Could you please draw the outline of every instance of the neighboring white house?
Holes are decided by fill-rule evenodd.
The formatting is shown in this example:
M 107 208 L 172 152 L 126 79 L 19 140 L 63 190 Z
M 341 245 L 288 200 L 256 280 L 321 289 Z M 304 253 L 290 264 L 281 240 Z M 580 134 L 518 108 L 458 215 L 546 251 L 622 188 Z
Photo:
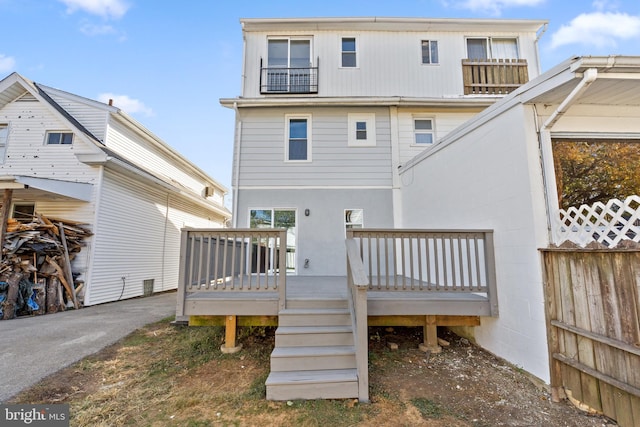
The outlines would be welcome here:
M 118 108 L 30 81 L 14 72 L 0 82 L 0 189 L 13 189 L 13 209 L 18 205 L 22 211 L 34 211 L 48 216 L 86 223 L 94 234 L 72 264 L 73 271 L 81 273 L 85 286 L 84 305 L 90 305 L 143 295 L 145 286 L 155 292 L 177 288 L 178 278 L 180 229 L 187 226 L 207 228 L 223 227 L 232 215 L 224 206 L 225 188 Z
M 400 171 L 403 226 L 421 228 L 493 228 L 500 316 L 495 318 L 483 318 L 481 327 L 475 327 L 474 336 L 480 345 L 549 382 L 549 368 L 542 267 L 539 249 L 568 240 L 580 241 L 586 227 L 589 237 L 612 237 L 640 240 L 637 201 L 623 209 L 615 208 L 610 211 L 611 224 L 605 224 L 606 211 L 589 214 L 573 224 L 561 223 L 552 152 L 552 140 L 623 141 L 640 144 L 640 57 L 609 56 L 572 58 L 541 75 L 450 133 L 433 146 L 403 165 Z
M 539 73 L 537 42 L 546 21 L 533 20 L 431 19 L 401 18 L 302 18 L 298 19 L 242 19 L 244 55 L 241 96 L 221 100 L 222 105 L 236 110 L 233 180 L 234 227 L 286 227 L 290 231 L 288 270 L 299 275 L 345 275 L 344 230 L 352 227 L 391 228 L 404 226 L 400 200 L 401 181 L 397 168 L 472 117 Z M 433 207 L 427 206 L 417 214 L 426 218 Z M 429 185 L 441 186 L 441 179 L 433 179 Z M 432 227 L 425 222 L 420 227 Z

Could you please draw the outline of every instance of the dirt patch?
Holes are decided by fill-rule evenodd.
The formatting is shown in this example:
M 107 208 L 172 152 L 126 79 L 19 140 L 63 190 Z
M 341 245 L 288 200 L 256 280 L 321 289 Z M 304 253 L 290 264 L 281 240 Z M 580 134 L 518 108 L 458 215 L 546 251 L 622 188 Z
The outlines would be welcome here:
M 269 355 L 273 347 L 273 328 L 245 328 L 240 330 L 243 351 L 234 355 L 224 355 L 218 350 L 224 339 L 223 328 L 177 328 L 162 322 L 142 329 L 121 342 L 49 377 L 13 399 L 11 403 L 70 403 L 72 426 L 215 426 L 219 425 L 260 426 L 455 426 L 541 426 L 599 427 L 616 425 L 604 417 L 588 415 L 567 403 L 551 403 L 547 392 L 533 383 L 525 373 L 484 351 L 466 340 L 449 333 L 441 336 L 451 343 L 442 353 L 429 356 L 416 348 L 422 340 L 421 328 L 372 328 L 370 332 L 370 404 L 361 404 L 354 400 L 275 402 L 266 402 L 264 382 L 269 370 Z M 398 350 L 388 350 L 388 342 L 398 343 Z

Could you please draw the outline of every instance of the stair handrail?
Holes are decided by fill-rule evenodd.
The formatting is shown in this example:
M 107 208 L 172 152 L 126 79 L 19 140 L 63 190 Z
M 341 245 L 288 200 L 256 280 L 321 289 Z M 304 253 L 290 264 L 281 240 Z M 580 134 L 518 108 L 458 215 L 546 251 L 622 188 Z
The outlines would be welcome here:
M 348 298 L 354 337 L 354 342 L 356 349 L 356 365 L 358 381 L 358 394 L 360 402 L 369 402 L 368 377 L 368 323 L 367 300 L 367 292 L 369 285 L 369 280 L 360 253 L 356 240 L 348 232 L 346 241 Z

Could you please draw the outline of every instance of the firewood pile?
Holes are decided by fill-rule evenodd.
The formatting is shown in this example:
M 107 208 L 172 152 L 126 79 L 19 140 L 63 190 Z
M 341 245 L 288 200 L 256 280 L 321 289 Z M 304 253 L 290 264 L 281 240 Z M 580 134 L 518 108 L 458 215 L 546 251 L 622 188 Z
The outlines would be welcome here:
M 85 244 L 83 240 L 93 234 L 81 224 L 71 221 L 49 218 L 36 213 L 31 222 L 20 222 L 14 219 L 9 218 L 2 250 L 2 258 L 0 262 L 0 319 L 9 319 L 23 315 L 53 313 L 71 308 L 79 308 L 83 306 L 84 284 L 78 274 L 71 271 L 71 262 Z

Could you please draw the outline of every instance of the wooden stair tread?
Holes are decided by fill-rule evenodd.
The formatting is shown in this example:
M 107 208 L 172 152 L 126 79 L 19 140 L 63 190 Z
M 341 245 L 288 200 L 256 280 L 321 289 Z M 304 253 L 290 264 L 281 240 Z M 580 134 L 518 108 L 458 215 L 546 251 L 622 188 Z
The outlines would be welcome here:
M 333 370 L 299 371 L 271 372 L 266 381 L 266 386 L 281 385 L 306 384 L 345 382 L 352 382 L 357 381 L 357 373 L 356 369 L 337 369 Z
M 276 347 L 271 354 L 271 357 L 293 357 L 316 356 L 348 355 L 355 354 L 355 346 L 303 346 L 301 347 Z
M 316 334 L 339 333 L 352 333 L 352 327 L 347 325 L 340 325 L 332 326 L 328 325 L 326 326 L 281 326 L 277 328 L 276 333 L 281 335 L 294 334 Z

